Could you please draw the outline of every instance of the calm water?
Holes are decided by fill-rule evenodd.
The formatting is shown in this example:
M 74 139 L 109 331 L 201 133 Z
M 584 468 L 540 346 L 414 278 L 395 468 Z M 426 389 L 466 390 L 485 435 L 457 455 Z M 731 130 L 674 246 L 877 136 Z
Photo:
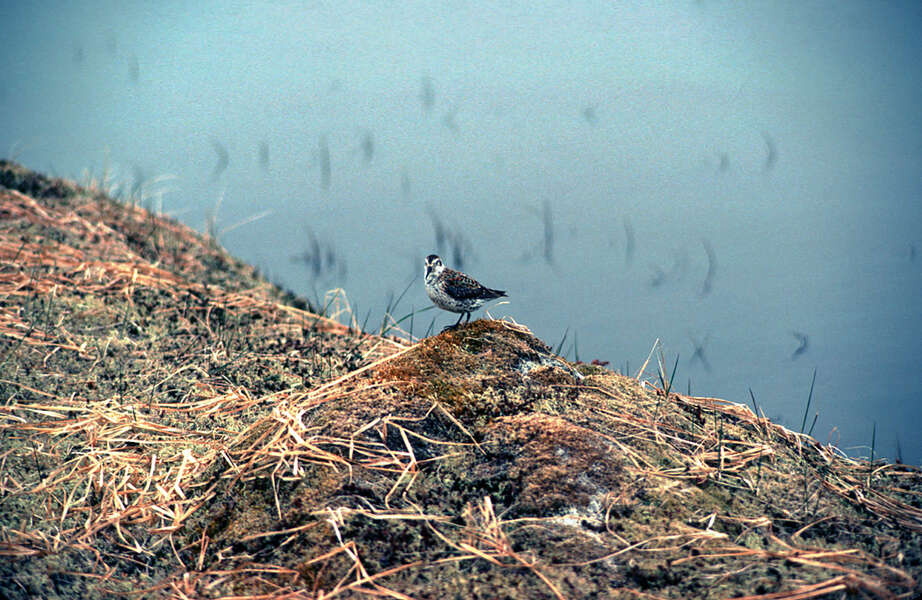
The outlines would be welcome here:
M 877 422 L 877 454 L 921 463 L 922 307 L 922 74 L 921 3 L 727 3 L 706 1 L 673 3 L 513 4 L 502 9 L 477 3 L 229 3 L 204 7 L 175 2 L 125 8 L 121 3 L 8 3 L 0 9 L 0 152 L 36 169 L 74 178 L 110 173 L 123 190 L 145 195 L 144 202 L 202 230 L 211 214 L 223 245 L 289 288 L 314 298 L 335 287 L 344 287 L 360 318 L 378 326 L 388 299 L 413 283 L 394 313 L 400 316 L 429 305 L 422 287 L 422 258 L 440 249 L 447 263 L 509 293 L 509 303 L 491 308 L 493 317 L 510 315 L 555 347 L 567 331 L 563 349 L 569 356 L 637 369 L 659 338 L 670 364 L 679 354 L 676 388 L 746 403 L 750 386 L 767 414 L 799 430 L 814 367 L 818 372 L 809 422 L 819 412 L 814 434 L 857 455 L 868 455 L 873 423 Z M 414 334 L 451 323 L 455 316 L 430 310 L 414 318 Z

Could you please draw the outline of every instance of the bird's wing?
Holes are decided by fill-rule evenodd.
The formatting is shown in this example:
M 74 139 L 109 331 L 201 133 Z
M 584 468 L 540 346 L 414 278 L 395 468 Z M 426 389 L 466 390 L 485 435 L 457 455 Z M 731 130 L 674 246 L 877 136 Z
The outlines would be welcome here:
M 455 298 L 460 299 L 478 298 L 483 296 L 487 289 L 474 279 L 458 271 L 450 271 L 446 269 L 445 283 L 445 287 L 448 294 Z

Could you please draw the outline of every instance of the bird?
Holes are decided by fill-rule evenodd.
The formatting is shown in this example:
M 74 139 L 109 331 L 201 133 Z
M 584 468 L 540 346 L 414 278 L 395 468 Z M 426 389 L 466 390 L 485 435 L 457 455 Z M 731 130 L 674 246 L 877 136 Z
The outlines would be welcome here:
M 487 288 L 469 276 L 461 272 L 445 267 L 439 255 L 431 254 L 425 260 L 425 286 L 427 294 L 433 303 L 441 309 L 460 314 L 458 321 L 453 325 L 446 327 L 443 331 L 454 329 L 460 325 L 463 318 L 467 317 L 466 323 L 470 321 L 471 312 L 478 309 L 487 302 L 507 295 L 505 291 Z

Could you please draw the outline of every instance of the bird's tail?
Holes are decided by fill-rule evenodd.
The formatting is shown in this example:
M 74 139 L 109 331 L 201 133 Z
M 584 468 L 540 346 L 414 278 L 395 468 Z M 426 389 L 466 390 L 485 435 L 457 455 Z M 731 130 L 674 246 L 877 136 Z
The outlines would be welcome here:
M 491 289 L 487 288 L 487 291 L 491 294 L 493 298 L 497 298 L 507 296 L 506 292 L 501 290 Z

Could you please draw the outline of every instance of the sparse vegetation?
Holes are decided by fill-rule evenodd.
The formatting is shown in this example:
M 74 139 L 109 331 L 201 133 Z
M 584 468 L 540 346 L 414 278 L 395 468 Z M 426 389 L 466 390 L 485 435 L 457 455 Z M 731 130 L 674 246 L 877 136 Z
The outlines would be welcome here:
M 854 459 L 767 419 L 743 404 L 679 394 L 662 355 L 657 382 L 615 374 L 599 364 L 569 364 L 520 324 L 485 319 L 417 342 L 400 327 L 420 311 L 385 321 L 379 331 L 400 336 L 369 335 L 340 291 L 310 305 L 262 280 L 214 243 L 175 222 L 4 161 L 0 166 L 0 565 L 0 597 L 289 598 L 731 598 L 787 600 L 815 598 L 911 598 L 922 592 L 922 473 L 915 467 Z

